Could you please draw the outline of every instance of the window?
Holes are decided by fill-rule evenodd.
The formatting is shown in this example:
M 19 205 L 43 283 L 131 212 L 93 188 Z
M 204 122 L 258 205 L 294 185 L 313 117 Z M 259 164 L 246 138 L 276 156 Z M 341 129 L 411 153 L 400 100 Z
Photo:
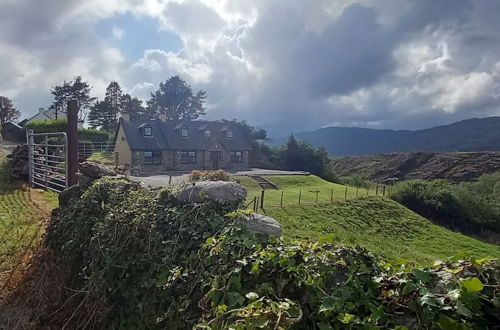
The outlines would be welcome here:
M 210 137 L 211 136 L 211 132 L 210 129 L 206 128 L 208 129 L 205 129 L 205 137 Z
M 181 137 L 186 137 L 188 136 L 188 132 L 187 128 L 181 128 Z
M 226 136 L 227 138 L 231 138 L 233 137 L 233 133 L 231 129 L 228 129 L 226 132 Z
M 144 164 L 161 164 L 161 152 L 159 151 L 145 151 L 143 152 Z
M 144 128 L 144 136 L 152 136 L 152 127 L 148 125 L 147 124 Z
M 230 152 L 230 155 L 231 163 L 241 163 L 243 160 L 242 156 L 242 152 L 240 151 L 233 151 L 235 152 Z
M 196 163 L 196 152 L 194 151 L 181 151 L 180 153 L 181 163 L 184 164 L 192 164 Z

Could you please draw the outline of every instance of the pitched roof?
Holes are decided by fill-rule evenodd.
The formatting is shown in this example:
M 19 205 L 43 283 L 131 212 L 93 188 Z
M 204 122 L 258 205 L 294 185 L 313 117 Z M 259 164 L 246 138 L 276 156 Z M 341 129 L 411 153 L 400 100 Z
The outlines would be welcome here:
M 207 145 L 215 140 L 220 141 L 227 150 L 251 150 L 251 146 L 242 133 L 236 128 L 232 122 L 224 120 L 216 121 L 179 121 L 181 120 L 162 122 L 159 120 L 145 120 L 123 121 L 121 118 L 120 123 L 124 130 L 129 146 L 131 150 L 203 150 Z M 143 129 L 148 123 L 152 128 L 152 136 L 144 136 Z M 181 137 L 181 128 L 186 128 L 188 131 L 188 137 Z M 232 128 L 233 134 L 232 138 L 226 138 L 226 130 Z M 210 138 L 205 135 L 205 129 L 210 129 L 211 133 Z

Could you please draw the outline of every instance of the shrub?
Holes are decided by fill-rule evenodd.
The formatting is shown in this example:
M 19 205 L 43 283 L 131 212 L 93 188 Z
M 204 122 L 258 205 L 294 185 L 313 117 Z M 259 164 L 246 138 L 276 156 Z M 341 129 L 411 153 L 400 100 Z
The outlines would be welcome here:
M 231 179 L 230 175 L 226 172 L 223 170 L 210 170 L 206 171 L 198 170 L 194 170 L 189 174 L 189 179 L 192 181 L 230 181 Z
M 52 119 L 54 120 L 41 121 L 37 121 L 31 122 L 26 124 L 25 129 L 32 130 L 36 133 L 44 133 L 63 132 L 67 132 L 67 119 Z M 108 141 L 111 136 L 108 132 L 96 130 L 97 129 L 78 129 L 79 140 L 89 140 L 93 142 L 104 142 Z
M 409 269 L 404 266 L 379 263 L 370 253 L 361 248 L 336 245 L 326 238 L 321 242 L 303 243 L 286 242 L 280 239 L 255 237 L 234 223 L 242 211 L 228 212 L 214 203 L 178 205 L 174 192 L 168 189 L 145 188 L 138 184 L 120 180 L 101 179 L 76 196 L 68 206 L 55 212 L 47 230 L 46 243 L 64 270 L 66 286 L 71 288 L 71 299 L 64 304 L 73 304 L 73 312 L 58 314 L 70 318 L 60 321 L 71 329 L 83 324 L 92 324 L 92 328 L 203 329 L 252 329 L 260 327 L 268 329 L 395 328 L 402 325 L 411 328 L 486 328 L 499 323 L 495 300 L 499 293 L 499 268 L 490 260 L 456 261 L 450 261 L 425 269 Z
M 362 188 L 370 188 L 374 186 L 375 184 L 368 179 L 367 177 L 357 174 L 353 174 L 349 176 L 344 176 L 337 178 L 337 182 L 341 184 L 346 185 Z

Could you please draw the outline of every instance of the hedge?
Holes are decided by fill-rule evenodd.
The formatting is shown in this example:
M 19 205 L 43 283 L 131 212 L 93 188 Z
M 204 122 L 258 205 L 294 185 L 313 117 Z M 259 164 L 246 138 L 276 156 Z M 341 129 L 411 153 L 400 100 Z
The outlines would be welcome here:
M 65 132 L 67 132 L 67 119 L 51 119 L 53 120 L 41 121 L 35 121 L 27 123 L 25 126 L 26 129 L 30 129 L 37 133 Z M 78 132 L 79 136 L 79 140 L 89 140 L 93 142 L 104 142 L 110 139 L 112 137 L 109 133 L 95 129 L 79 129 Z

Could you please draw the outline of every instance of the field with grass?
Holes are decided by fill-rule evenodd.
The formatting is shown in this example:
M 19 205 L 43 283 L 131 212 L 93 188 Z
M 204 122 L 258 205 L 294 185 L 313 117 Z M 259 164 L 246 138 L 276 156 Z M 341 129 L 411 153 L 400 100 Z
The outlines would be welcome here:
M 37 246 L 43 234 L 45 221 L 49 218 L 51 210 L 57 206 L 57 195 L 54 193 L 36 189 L 31 189 L 25 185 L 14 183 L 7 183 L 4 177 L 0 184 L 0 288 L 12 277 L 12 273 L 21 264 L 29 258 L 31 248 Z M 4 161 L 0 158 L 0 162 Z
M 283 205 L 299 205 L 299 195 L 301 204 L 315 204 L 317 199 L 318 203 L 331 201 L 333 195 L 333 200 L 339 200 L 359 196 L 366 196 L 367 190 L 363 188 L 348 187 L 343 185 L 332 183 L 313 175 L 285 175 L 281 176 L 262 176 L 266 179 L 270 181 L 278 187 L 278 190 L 269 189 L 265 191 L 264 204 L 268 206 L 277 206 L 281 204 L 281 195 L 283 192 Z M 235 176 L 234 178 L 240 181 L 247 189 L 247 200 L 251 201 L 255 196 L 260 198 L 262 189 L 255 180 L 246 176 Z M 368 191 L 368 195 L 375 195 L 377 191 L 373 188 Z M 382 189 L 380 189 L 378 194 L 382 194 Z
M 334 198 L 333 202 L 328 201 L 314 205 L 314 199 L 308 198 L 309 205 L 289 205 L 282 207 L 270 205 L 279 205 L 279 198 L 267 192 L 269 201 L 260 212 L 270 215 L 282 224 L 284 237 L 291 239 L 314 240 L 327 237 L 335 242 L 360 245 L 389 261 L 404 259 L 417 264 L 431 264 L 435 261 L 462 253 L 469 253 L 478 257 L 500 257 L 500 246 L 487 243 L 446 229 L 422 217 L 396 202 L 381 196 L 363 196 L 358 198 Z M 265 178 L 281 186 L 286 195 L 313 187 L 324 190 L 334 188 L 334 196 L 346 190 L 344 186 L 329 183 L 314 176 L 270 176 Z M 239 178 L 241 183 L 247 187 L 250 199 L 257 194 L 262 190 L 252 178 Z M 356 188 L 348 188 L 351 197 Z

